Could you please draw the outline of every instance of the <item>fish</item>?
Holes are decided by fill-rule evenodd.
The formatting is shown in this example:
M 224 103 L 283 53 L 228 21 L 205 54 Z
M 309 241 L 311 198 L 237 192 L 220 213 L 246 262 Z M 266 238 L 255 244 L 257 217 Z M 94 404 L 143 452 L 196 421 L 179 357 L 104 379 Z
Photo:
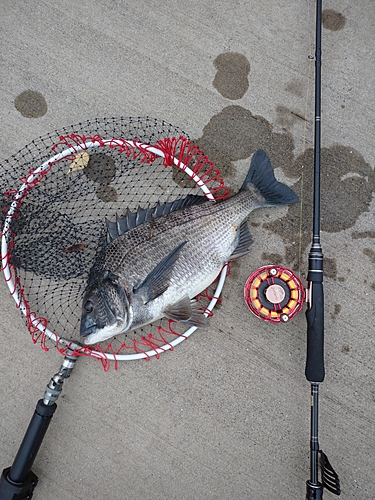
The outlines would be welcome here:
M 238 193 L 221 201 L 209 201 L 204 196 L 190 195 L 183 199 L 157 205 L 151 208 L 139 208 L 134 212 L 127 210 L 125 217 L 116 217 L 115 221 L 106 220 L 107 232 L 106 243 L 98 253 L 90 270 L 82 301 L 80 332 L 84 344 L 92 345 L 143 326 L 165 317 L 190 326 L 207 327 L 208 319 L 195 297 L 209 286 L 217 277 L 226 263 L 247 254 L 253 241 L 247 225 L 247 216 L 256 209 L 264 207 L 290 205 L 298 202 L 298 196 L 290 187 L 276 180 L 269 157 L 263 150 L 259 150 L 253 155 L 248 173 Z

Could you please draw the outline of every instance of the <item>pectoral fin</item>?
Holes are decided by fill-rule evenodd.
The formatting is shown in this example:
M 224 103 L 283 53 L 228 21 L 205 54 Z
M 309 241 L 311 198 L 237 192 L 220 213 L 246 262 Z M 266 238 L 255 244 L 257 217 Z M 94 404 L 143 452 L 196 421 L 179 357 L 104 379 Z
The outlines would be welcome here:
M 165 316 L 170 319 L 187 324 L 187 325 L 199 327 L 206 327 L 208 324 L 208 318 L 204 314 L 204 312 L 197 301 L 191 299 L 186 295 L 180 300 L 174 304 L 167 307 L 164 312 Z
M 172 252 L 159 262 L 159 263 L 149 274 L 141 284 L 134 288 L 134 293 L 140 295 L 144 298 L 144 302 L 147 303 L 156 298 L 166 291 L 170 284 L 170 275 L 175 264 L 183 247 L 186 243 L 186 241 L 176 247 Z

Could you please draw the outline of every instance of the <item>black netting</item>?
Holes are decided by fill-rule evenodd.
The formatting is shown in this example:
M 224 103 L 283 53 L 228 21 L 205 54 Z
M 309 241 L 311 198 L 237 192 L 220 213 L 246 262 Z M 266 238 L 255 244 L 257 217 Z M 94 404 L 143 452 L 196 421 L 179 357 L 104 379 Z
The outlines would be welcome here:
M 72 161 L 78 157 L 72 154 L 50 165 L 50 171 L 41 177 L 22 199 L 7 233 L 10 257 L 9 262 L 18 291 L 23 295 L 29 306 L 29 312 L 48 320 L 48 328 L 64 338 L 75 342 L 79 342 L 79 326 L 82 296 L 93 261 L 105 238 L 105 218 L 114 220 L 116 215 L 124 215 L 127 209 L 135 210 L 140 206 L 146 208 L 165 202 L 186 197 L 189 193 L 202 194 L 201 190 L 185 174 L 174 167 L 165 165 L 163 158 L 138 156 L 137 158 L 118 147 L 97 145 L 86 150 L 87 168 L 71 172 Z M 0 181 L 3 203 L 2 225 L 7 211 L 28 172 L 48 163 L 55 154 L 63 151 L 87 138 L 99 137 L 105 139 L 121 138 L 130 141 L 138 139 L 145 144 L 153 145 L 168 138 L 187 136 L 182 130 L 158 119 L 145 118 L 113 118 L 90 121 L 67 127 L 33 141 L 10 158 L 2 162 Z M 111 350 L 119 350 L 122 345 L 135 352 L 143 350 L 144 339 L 160 337 L 161 328 L 169 330 L 168 321 L 164 321 L 149 331 L 131 332 L 124 338 L 111 341 Z M 215 170 L 211 175 L 215 189 L 223 185 Z M 40 332 L 34 333 L 29 319 L 29 329 L 35 342 L 40 338 Z M 106 350 L 107 346 L 101 346 L 100 350 Z M 205 184 L 210 176 L 205 175 Z

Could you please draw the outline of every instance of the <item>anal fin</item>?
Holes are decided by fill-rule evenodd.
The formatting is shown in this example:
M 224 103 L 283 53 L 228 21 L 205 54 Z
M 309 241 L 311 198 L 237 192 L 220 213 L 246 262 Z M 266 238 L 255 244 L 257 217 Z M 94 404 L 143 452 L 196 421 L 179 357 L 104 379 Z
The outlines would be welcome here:
M 191 300 L 186 294 L 182 299 L 175 303 L 167 307 L 164 311 L 165 316 L 170 319 L 192 326 L 201 327 L 206 327 L 208 324 L 208 318 L 204 315 L 204 311 L 196 300 Z

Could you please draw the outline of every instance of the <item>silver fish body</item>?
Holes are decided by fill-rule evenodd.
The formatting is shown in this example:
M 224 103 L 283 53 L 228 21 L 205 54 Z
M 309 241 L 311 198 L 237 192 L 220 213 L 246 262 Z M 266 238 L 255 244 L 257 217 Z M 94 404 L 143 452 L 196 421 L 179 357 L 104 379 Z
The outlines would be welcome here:
M 253 157 L 249 172 L 239 193 L 228 199 L 218 202 L 207 202 L 190 205 L 156 218 L 145 215 L 145 211 L 129 215 L 133 222 L 122 234 L 118 231 L 98 256 L 90 272 L 89 281 L 83 299 L 81 333 L 86 344 L 92 344 L 147 324 L 165 316 L 190 325 L 205 326 L 208 320 L 193 298 L 213 282 L 226 262 L 247 253 L 252 240 L 247 228 L 246 217 L 255 209 L 266 206 L 294 203 L 299 199 L 290 188 L 276 181 L 267 155 L 259 150 Z M 137 215 L 149 219 L 137 225 Z M 109 233 L 112 223 L 108 223 Z

